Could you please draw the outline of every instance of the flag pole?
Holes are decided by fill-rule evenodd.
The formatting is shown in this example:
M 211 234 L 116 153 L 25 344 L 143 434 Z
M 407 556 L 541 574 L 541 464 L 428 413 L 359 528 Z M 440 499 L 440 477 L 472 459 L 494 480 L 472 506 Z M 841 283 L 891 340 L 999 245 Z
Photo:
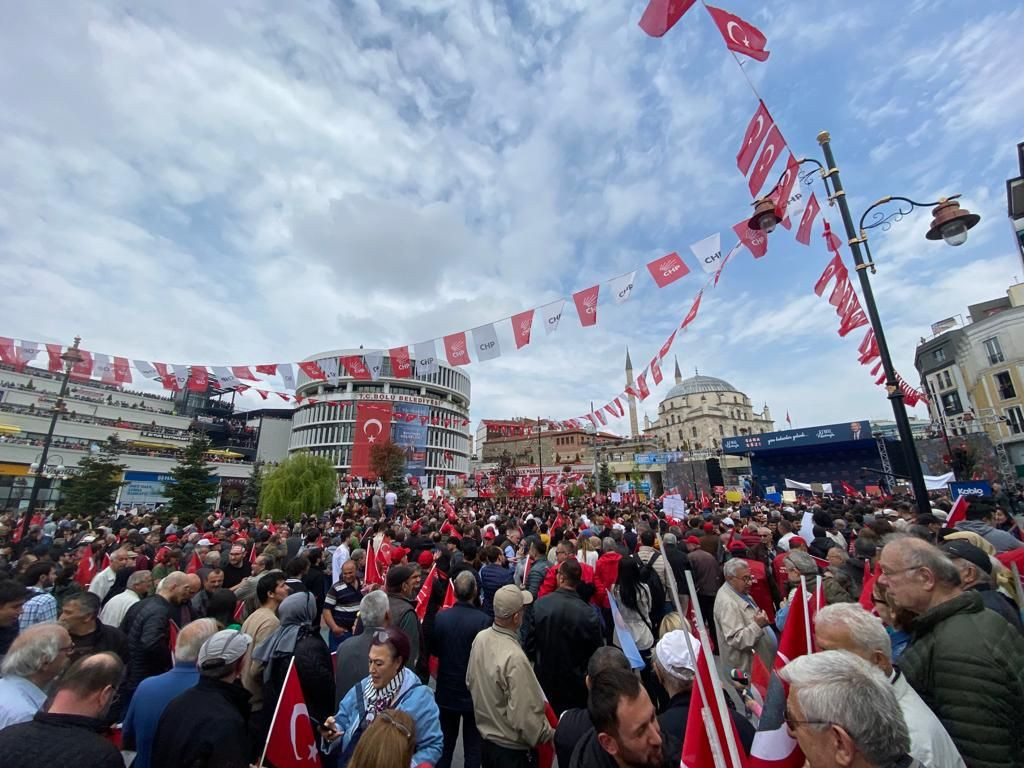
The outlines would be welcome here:
M 801 600 L 804 619 L 804 628 L 808 655 L 813 654 L 813 650 L 811 638 L 811 632 L 808 603 L 808 599 L 806 583 L 806 577 L 801 574 L 801 592 L 800 596 Z
M 714 669 L 713 681 L 717 681 L 719 677 L 717 666 L 714 661 L 714 656 L 710 640 L 697 597 L 697 593 L 691 570 L 685 572 L 688 589 L 697 621 L 697 627 L 702 648 L 706 660 L 709 666 L 709 673 Z M 733 768 L 741 768 L 742 764 L 729 713 L 720 684 L 713 684 L 713 693 L 723 726 L 723 730 L 729 751 L 730 760 Z M 710 700 L 705 700 L 710 707 Z
M 270 721 L 270 726 L 260 759 L 256 765 L 259 768 L 263 767 L 269 743 L 286 687 L 286 685 L 282 685 L 280 693 L 274 709 L 274 712 Z M 295 662 L 294 656 L 292 656 L 284 679 L 286 684 L 292 668 Z

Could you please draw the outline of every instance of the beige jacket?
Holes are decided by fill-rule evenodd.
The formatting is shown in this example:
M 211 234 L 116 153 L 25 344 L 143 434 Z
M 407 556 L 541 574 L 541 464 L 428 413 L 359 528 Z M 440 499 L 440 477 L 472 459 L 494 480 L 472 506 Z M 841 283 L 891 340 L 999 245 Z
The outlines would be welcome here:
M 528 659 L 520 646 L 517 633 L 497 626 L 492 626 L 479 632 L 473 642 L 467 670 L 466 683 L 473 700 L 477 727 L 482 738 L 507 748 L 525 750 L 552 739 L 554 732 L 545 715 L 545 697 Z
M 753 653 L 758 653 L 767 667 L 771 668 L 776 647 L 776 643 L 770 634 L 753 620 L 758 609 L 749 603 L 726 583 L 717 592 L 713 611 L 717 634 L 720 655 L 725 672 L 732 668 L 740 668 L 749 674 L 752 666 Z
M 245 654 L 242 675 L 242 685 L 251 693 L 250 706 L 253 711 L 261 710 L 263 703 L 262 664 L 251 659 L 252 650 L 269 637 L 279 627 L 280 623 L 275 613 L 268 608 L 260 607 L 245 619 L 241 627 L 242 632 L 249 635 L 253 640 Z

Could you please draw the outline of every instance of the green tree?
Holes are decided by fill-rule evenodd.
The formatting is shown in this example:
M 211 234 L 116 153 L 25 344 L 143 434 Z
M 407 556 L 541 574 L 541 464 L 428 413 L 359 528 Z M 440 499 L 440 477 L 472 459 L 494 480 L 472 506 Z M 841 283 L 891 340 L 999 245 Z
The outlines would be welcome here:
M 390 440 L 386 440 L 380 443 L 375 443 L 370 447 L 369 458 L 369 465 L 371 472 L 375 474 L 378 479 L 387 484 L 403 477 L 406 464 L 406 456 L 404 450 Z
M 164 494 L 169 498 L 169 502 L 164 508 L 166 517 L 176 516 L 189 520 L 206 512 L 208 501 L 217 496 L 218 486 L 211 471 L 207 466 L 205 453 L 210 450 L 210 442 L 204 437 L 196 437 L 186 447 L 176 466 L 171 469 L 170 473 L 175 482 L 165 484 Z
M 515 487 L 517 478 L 515 471 L 514 461 L 507 449 L 501 455 L 496 466 L 490 470 L 489 475 L 490 482 L 494 489 L 495 496 L 500 499 L 505 499 L 510 495 Z
M 263 481 L 262 462 L 255 463 L 251 474 L 246 483 L 241 501 L 241 505 L 244 510 L 249 513 L 255 512 L 258 508 L 262 490 Z
M 91 454 L 80 461 L 75 475 L 63 483 L 62 493 L 61 510 L 69 515 L 90 518 L 102 515 L 108 511 L 115 502 L 118 491 L 123 484 L 121 477 L 126 466 L 119 462 L 120 455 L 124 448 L 124 443 L 113 434 L 99 448 L 98 453 Z
M 326 458 L 312 455 L 306 452 L 299 452 L 268 471 L 263 477 L 259 508 L 260 516 L 278 521 L 287 518 L 295 520 L 306 514 L 319 514 L 336 502 L 337 474 L 331 462 Z
M 614 490 L 614 481 L 607 461 L 602 461 L 599 466 L 598 479 L 599 493 L 605 494 Z

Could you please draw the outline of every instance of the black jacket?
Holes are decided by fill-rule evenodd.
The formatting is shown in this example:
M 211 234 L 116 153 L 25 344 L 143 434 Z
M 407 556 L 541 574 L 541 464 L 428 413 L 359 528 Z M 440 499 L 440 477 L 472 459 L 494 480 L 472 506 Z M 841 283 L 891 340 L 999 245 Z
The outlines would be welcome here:
M 71 635 L 75 646 L 70 658 L 72 663 L 82 657 L 101 652 L 114 652 L 123 662 L 128 663 L 130 654 L 128 642 L 124 634 L 116 628 L 103 624 L 97 617 L 95 630 L 87 635 Z
M 172 608 L 171 603 L 159 594 L 141 600 L 130 608 L 122 621 L 121 630 L 127 640 L 129 648 L 125 678 L 122 688 L 121 700 L 126 708 L 130 695 L 144 678 L 165 673 L 173 667 L 173 660 L 169 645 L 169 625 Z
M 585 679 L 588 661 L 595 650 L 603 645 L 603 636 L 600 621 L 591 606 L 582 600 L 575 590 L 559 589 L 534 603 L 533 618 L 534 622 L 535 666 L 537 677 L 555 712 L 559 714 L 566 709 L 586 706 L 587 698 Z
M 573 752 L 578 743 L 594 728 L 587 708 L 574 708 L 565 711 L 559 719 L 555 731 L 553 741 L 558 765 L 568 767 L 570 765 Z
M 618 768 L 618 762 L 603 749 L 598 741 L 596 731 L 591 727 L 584 737 L 577 743 L 569 761 L 567 768 Z M 658 768 L 679 768 L 682 747 L 680 739 L 673 734 L 667 734 L 662 729 L 662 759 Z
M 329 649 L 317 630 L 307 634 L 300 630 L 300 636 L 296 642 L 293 656 L 298 677 L 309 715 L 321 722 L 336 712 L 334 673 Z M 263 702 L 276 702 L 282 691 L 291 657 L 282 657 L 271 660 L 270 679 L 263 685 Z M 367 674 L 367 665 L 364 661 L 363 674 Z
M 658 719 L 662 734 L 671 734 L 682 740 L 685 735 L 691 697 L 691 692 L 685 692 L 671 697 L 665 709 L 659 714 Z M 729 713 L 736 727 L 740 742 L 746 754 L 749 755 L 755 733 L 755 729 L 751 723 L 730 708 Z
M 474 708 L 472 699 L 465 682 L 471 647 L 477 633 L 489 626 L 491 622 L 482 610 L 468 603 L 456 602 L 450 609 L 437 615 L 433 625 L 430 645 L 438 659 L 438 671 L 435 697 L 438 707 L 463 712 L 472 712 Z
M 364 626 L 362 633 L 346 639 L 337 649 L 335 660 L 335 711 L 340 702 L 352 687 L 368 676 L 368 654 L 372 641 L 373 634 L 379 627 Z
M 690 568 L 688 554 L 674 545 L 665 545 L 663 549 L 666 560 L 672 570 L 673 575 L 676 581 L 676 587 L 679 593 L 680 597 L 687 594 L 687 584 L 685 574 Z M 666 599 L 672 600 L 671 588 L 668 584 L 664 584 Z
M 997 613 L 1005 619 L 1020 632 L 1024 633 L 1024 629 L 1019 612 L 1012 600 L 988 584 L 978 584 L 970 587 L 970 591 L 975 591 L 980 594 L 985 607 Z
M 118 749 L 99 733 L 104 727 L 101 721 L 81 716 L 40 712 L 30 721 L 9 726 L 0 732 L 0 763 L 6 768 L 31 768 L 63 766 L 78 766 L 92 768 L 123 768 L 124 762 Z
M 227 683 L 208 677 L 201 676 L 197 684 L 170 701 L 160 719 L 153 742 L 151 767 L 156 768 L 249 768 L 247 726 L 249 714 L 249 693 L 238 683 Z

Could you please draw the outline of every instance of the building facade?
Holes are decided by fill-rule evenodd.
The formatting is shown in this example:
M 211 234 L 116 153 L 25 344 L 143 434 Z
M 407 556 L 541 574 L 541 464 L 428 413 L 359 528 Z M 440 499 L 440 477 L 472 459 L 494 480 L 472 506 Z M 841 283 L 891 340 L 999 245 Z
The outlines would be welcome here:
M 761 412 L 755 412 L 749 397 L 724 380 L 698 374 L 683 380 L 677 361 L 675 367 L 675 385 L 659 404 L 657 419 L 646 426 L 645 432 L 653 435 L 663 451 L 713 451 L 720 449 L 724 438 L 765 433 L 775 428 L 767 403 Z
M 377 378 L 356 379 L 346 373 L 340 358 L 364 354 L 363 350 L 331 350 L 309 357 L 303 362 L 316 362 L 327 375 L 327 379 L 312 379 L 301 370 L 297 380 L 296 396 L 301 400 L 292 418 L 289 452 L 305 451 L 328 458 L 341 474 L 366 477 L 365 455 L 369 444 L 386 430 L 392 441 L 407 453 L 406 474 L 429 487 L 446 482 L 448 477 L 464 478 L 469 469 L 471 442 L 469 427 L 470 379 L 462 370 L 439 361 L 437 371 L 403 378 L 394 376 L 389 357 L 382 357 Z
M 952 435 L 965 435 L 985 431 L 999 454 L 1006 454 L 1001 473 L 1024 477 L 1024 284 L 1015 284 L 1008 289 L 1006 296 L 968 307 L 968 322 L 961 327 L 949 329 L 921 342 L 916 349 L 915 364 L 930 401 L 928 405 L 931 420 Z

